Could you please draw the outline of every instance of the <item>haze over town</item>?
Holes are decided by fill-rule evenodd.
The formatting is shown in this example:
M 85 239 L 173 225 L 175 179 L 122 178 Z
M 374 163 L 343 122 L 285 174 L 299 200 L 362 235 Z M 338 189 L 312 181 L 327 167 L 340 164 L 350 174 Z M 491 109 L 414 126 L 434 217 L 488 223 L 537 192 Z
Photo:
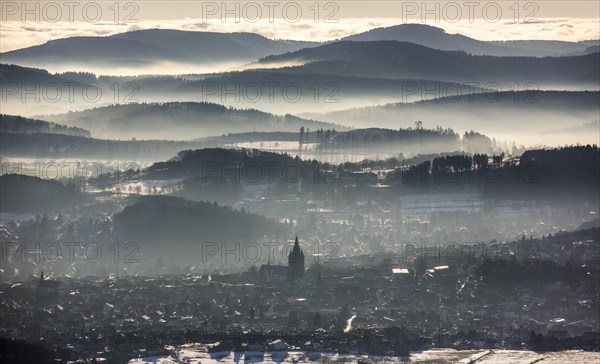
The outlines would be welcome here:
M 600 196 L 600 5 L 594 1 L 484 2 L 427 1 L 247 2 L 90 2 L 2 1 L 0 25 L 0 263 L 0 358 L 8 363 L 93 362 L 127 363 L 234 362 L 457 363 L 538 362 L 587 363 L 599 360 Z

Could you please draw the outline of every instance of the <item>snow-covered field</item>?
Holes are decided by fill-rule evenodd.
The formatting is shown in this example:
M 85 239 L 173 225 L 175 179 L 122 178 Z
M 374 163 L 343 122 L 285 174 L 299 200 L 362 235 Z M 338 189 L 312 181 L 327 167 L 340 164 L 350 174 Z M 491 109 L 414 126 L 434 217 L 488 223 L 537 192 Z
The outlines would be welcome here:
M 159 364 L 182 363 L 198 364 L 203 363 L 217 363 L 221 364 L 234 363 L 333 363 L 367 363 L 415 363 L 432 364 L 461 363 L 507 364 L 527 364 L 541 362 L 545 364 L 590 363 L 600 363 L 600 353 L 596 352 L 570 351 L 539 353 L 531 351 L 503 350 L 467 350 L 461 351 L 450 349 L 432 349 L 420 352 L 413 352 L 408 358 L 390 357 L 392 356 L 343 355 L 328 353 L 293 351 L 261 352 L 262 351 L 208 353 L 202 345 L 190 344 L 174 350 L 172 355 L 167 357 L 149 357 L 130 360 L 129 364 L 161 363 Z

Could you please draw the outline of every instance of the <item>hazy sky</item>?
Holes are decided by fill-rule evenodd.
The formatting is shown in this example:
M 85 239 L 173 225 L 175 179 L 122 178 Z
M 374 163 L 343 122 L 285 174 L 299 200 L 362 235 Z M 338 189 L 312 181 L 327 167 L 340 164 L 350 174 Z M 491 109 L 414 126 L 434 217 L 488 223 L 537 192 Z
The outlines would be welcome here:
M 600 38 L 600 6 L 598 1 L 427 1 L 245 1 L 241 2 L 203 1 L 119 1 L 116 7 L 114 1 L 53 2 L 49 1 L 2 1 L 0 25 L 0 48 L 2 52 L 43 43 L 49 40 L 80 35 L 108 35 L 135 29 L 152 28 L 165 28 L 204 31 L 233 32 L 244 31 L 260 33 L 270 38 L 313 40 L 330 40 L 381 26 L 387 26 L 404 23 L 424 23 L 440 27 L 451 33 L 460 33 L 483 40 L 531 39 L 580 40 Z

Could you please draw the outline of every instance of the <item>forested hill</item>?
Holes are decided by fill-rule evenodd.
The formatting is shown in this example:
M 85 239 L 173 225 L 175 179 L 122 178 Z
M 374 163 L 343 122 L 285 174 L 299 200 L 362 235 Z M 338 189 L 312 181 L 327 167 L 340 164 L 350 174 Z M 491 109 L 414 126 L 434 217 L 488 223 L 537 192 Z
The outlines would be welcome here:
M 339 127 L 333 124 L 304 119 L 291 115 L 276 115 L 252 109 L 242 109 L 228 108 L 218 104 L 202 102 L 168 102 L 166 103 L 135 103 L 115 105 L 95 108 L 82 111 L 43 116 L 43 119 L 89 129 L 95 137 L 121 139 L 156 139 L 189 140 L 201 137 L 222 135 L 233 132 L 264 131 L 297 131 L 303 126 L 313 129 Z
M 237 210 L 208 202 L 194 202 L 175 197 L 161 196 L 148 196 L 141 198 L 138 202 L 128 206 L 113 216 L 115 232 L 124 239 L 141 243 L 162 244 L 167 247 L 183 246 L 187 244 L 198 245 L 205 242 L 226 241 L 239 241 L 246 242 L 272 235 L 283 234 L 287 233 L 287 226 L 268 219 L 260 215 Z
M 91 136 L 90 132 L 84 129 L 76 127 L 71 127 L 36 119 L 32 119 L 19 116 L 0 114 L 0 130 L 4 133 L 45 133 L 67 135 L 72 136 L 89 137 Z
M 85 197 L 75 185 L 71 184 L 63 184 L 57 181 L 53 180 L 42 179 L 37 177 L 17 174 L 3 174 L 0 178 L 0 211 L 5 212 L 25 212 L 34 213 L 56 211 L 62 211 L 74 207 L 85 200 Z

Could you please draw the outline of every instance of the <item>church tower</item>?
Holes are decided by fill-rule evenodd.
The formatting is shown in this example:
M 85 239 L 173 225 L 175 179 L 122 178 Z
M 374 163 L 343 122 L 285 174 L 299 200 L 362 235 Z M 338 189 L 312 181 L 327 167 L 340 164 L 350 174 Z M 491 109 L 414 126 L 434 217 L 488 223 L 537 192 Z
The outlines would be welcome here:
M 299 245 L 298 238 L 296 235 L 294 246 L 288 257 L 288 280 L 293 281 L 304 276 L 304 270 L 305 272 L 304 263 L 304 254 L 302 250 Z

